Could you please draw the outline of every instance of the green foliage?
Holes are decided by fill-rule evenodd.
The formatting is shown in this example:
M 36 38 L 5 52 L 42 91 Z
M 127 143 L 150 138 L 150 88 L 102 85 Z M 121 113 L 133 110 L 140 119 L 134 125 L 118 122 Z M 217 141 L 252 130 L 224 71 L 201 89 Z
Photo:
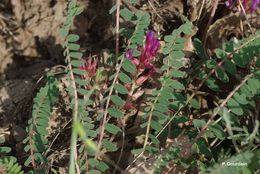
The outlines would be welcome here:
M 46 158 L 44 153 L 45 153 L 48 147 L 48 138 L 47 140 L 48 131 L 47 129 L 49 125 L 49 119 L 54 105 L 57 100 L 58 96 L 58 90 L 57 86 L 58 82 L 57 81 L 52 74 L 48 74 L 47 77 L 47 82 L 45 86 L 41 88 L 34 99 L 34 103 L 32 113 L 32 118 L 28 121 L 28 125 L 27 129 L 28 137 L 22 142 L 26 145 L 24 149 L 29 155 L 29 156 L 25 162 L 25 166 L 27 166 L 31 164 L 33 168 L 36 168 L 36 164 L 40 164 L 46 162 Z
M 24 174 L 23 170 L 22 169 L 21 165 L 19 165 L 16 158 L 12 156 L 10 156 L 7 154 L 11 152 L 11 148 L 9 147 L 4 146 L 0 146 L 0 153 L 1 155 L 0 160 L 0 164 L 1 172 L 11 174 Z M 0 137 L 0 144 L 3 144 L 5 142 L 4 138 Z
M 165 129 L 167 125 L 175 126 L 178 124 L 173 121 L 180 121 L 186 115 L 202 111 L 202 104 L 195 97 L 197 93 L 188 94 L 187 90 L 189 85 L 194 83 L 195 79 L 199 76 L 200 84 L 196 90 L 200 90 L 201 87 L 206 85 L 210 89 L 212 93 L 218 96 L 217 101 L 221 104 L 222 100 L 226 101 L 225 106 L 229 109 L 230 118 L 223 120 L 220 118 L 215 120 L 216 115 L 214 110 L 223 109 L 223 106 L 213 109 L 213 116 L 209 123 L 203 118 L 196 118 L 192 120 L 193 127 L 185 129 L 179 129 L 172 131 L 176 137 L 182 130 L 186 130 L 191 139 L 198 135 L 206 129 L 204 136 L 196 140 L 195 148 L 198 154 L 203 155 L 209 158 L 213 158 L 214 153 L 210 145 L 210 141 L 214 146 L 213 138 L 216 141 L 226 141 L 232 138 L 232 143 L 239 142 L 239 145 L 233 145 L 245 150 L 249 150 L 255 147 L 255 143 L 259 142 L 258 136 L 259 124 L 257 120 L 253 129 L 249 130 L 245 125 L 241 130 L 241 121 L 238 120 L 241 116 L 250 114 L 256 107 L 256 103 L 259 98 L 259 71 L 257 70 L 259 59 L 259 31 L 247 38 L 236 42 L 231 41 L 224 43 L 221 49 L 216 49 L 214 57 L 209 57 L 198 39 L 194 39 L 194 45 L 198 56 L 200 60 L 191 66 L 192 73 L 188 74 L 183 62 L 184 53 L 183 48 L 186 41 L 181 35 L 191 35 L 192 31 L 192 25 L 187 21 L 184 25 L 173 31 L 171 35 L 164 36 L 163 63 L 161 70 L 160 84 L 154 89 L 145 104 L 144 111 L 142 115 L 143 120 L 142 128 L 146 128 L 146 131 L 143 149 L 133 149 L 132 152 L 139 157 L 142 156 L 144 148 L 153 155 L 158 156 L 159 148 L 159 135 L 167 136 Z M 133 83 L 132 75 L 136 70 L 135 66 L 128 65 L 128 61 L 123 63 L 123 70 L 126 72 L 119 72 L 119 83 L 116 83 L 115 88 L 118 93 L 123 95 L 127 94 L 127 89 L 125 89 L 125 85 Z M 121 35 L 128 38 L 130 48 L 136 49 L 136 45 L 142 45 L 143 34 L 142 24 L 135 26 L 141 30 L 140 34 L 131 29 L 121 29 Z M 136 15 L 128 10 L 123 10 L 121 16 L 127 21 L 136 21 L 149 23 L 146 15 Z M 119 107 L 123 105 L 125 97 L 120 96 L 116 98 L 113 93 L 112 98 L 113 103 Z M 121 118 L 123 112 L 115 108 L 110 108 L 109 112 L 116 118 Z M 243 78 L 247 76 L 246 69 L 251 77 L 245 84 L 237 87 Z M 167 166 L 172 158 L 160 160 L 161 166 Z M 188 166 L 186 161 L 180 161 L 179 165 Z M 134 56 L 139 56 L 138 51 L 134 49 Z M 240 130 L 238 132 L 230 133 L 232 129 Z M 120 129 L 115 129 L 114 134 L 118 133 Z M 223 114 L 219 112 L 220 115 L 223 119 Z M 137 33 L 137 37 L 131 35 Z M 166 155 L 170 155 L 170 150 Z M 192 158 L 193 162 L 197 159 Z M 228 130 L 224 129 L 226 125 Z M 108 128 L 109 132 L 113 131 Z M 225 89 L 228 85 L 229 89 Z M 226 95 L 228 98 L 224 100 Z M 189 111 L 185 110 L 189 107 Z M 179 156 L 175 158 L 183 158 Z M 242 147 L 248 145 L 246 148 Z
M 250 110 L 255 108 L 257 100 L 259 99 L 260 89 L 260 77 L 259 75 L 260 71 L 258 71 L 254 74 L 257 74 L 251 78 L 237 91 L 235 93 L 229 100 L 227 104 L 228 108 L 230 109 L 233 114 L 240 115 L 245 115 L 249 114 Z
M 71 98 L 71 102 L 73 110 L 73 124 L 71 142 L 70 165 L 69 173 L 75 173 L 75 167 L 79 166 L 82 172 L 86 172 L 86 164 L 93 159 L 94 154 L 97 148 L 96 145 L 92 139 L 96 137 L 97 133 L 92 129 L 94 128 L 91 117 L 85 118 L 89 114 L 87 111 L 87 107 L 93 103 L 90 98 L 92 93 L 98 88 L 94 87 L 90 89 L 85 88 L 90 84 L 87 80 L 82 78 L 86 76 L 86 71 L 81 68 L 84 64 L 84 60 L 82 60 L 83 55 L 80 51 L 80 46 L 76 43 L 79 39 L 79 36 L 75 34 L 70 34 L 69 30 L 73 23 L 74 17 L 82 12 L 82 9 L 77 5 L 75 0 L 70 0 L 68 7 L 68 14 L 66 20 L 62 29 L 61 30 L 61 36 L 65 39 L 64 50 L 65 48 L 64 54 L 66 57 L 68 73 L 68 79 L 70 83 L 70 87 L 68 88 Z M 81 154 L 79 161 L 75 161 L 75 151 L 77 151 L 77 140 L 78 134 L 81 139 L 82 143 Z
M 222 90 L 218 82 L 219 81 L 226 83 L 230 83 L 229 79 L 234 76 L 239 72 L 238 68 L 244 68 L 254 61 L 256 57 L 259 57 L 260 53 L 259 49 L 260 43 L 260 33 L 259 31 L 247 38 L 239 41 L 237 43 L 230 41 L 223 44 L 222 49 L 215 49 L 216 56 L 209 59 L 206 58 L 205 53 L 199 41 L 195 39 L 195 45 L 197 49 L 197 53 L 204 61 L 207 66 L 207 68 L 197 74 L 200 78 L 200 79 L 204 79 L 206 74 L 214 69 L 215 75 L 207 78 L 207 84 L 210 89 L 214 91 L 220 92 Z M 218 63 L 219 58 L 221 61 Z M 233 104 L 237 104 L 233 102 Z
M 109 95 L 104 102 L 108 106 L 105 110 L 103 118 L 106 118 L 106 111 L 108 114 L 109 118 L 106 119 L 110 120 L 111 118 L 118 119 L 122 119 L 124 115 L 124 111 L 123 107 L 126 103 L 125 98 L 127 98 L 127 94 L 129 94 L 129 90 L 124 86 L 132 84 L 132 85 L 134 81 L 131 77 L 136 73 L 136 66 L 131 61 L 127 59 L 121 54 L 118 59 L 116 72 L 112 74 L 112 75 L 108 78 L 112 80 L 111 85 L 109 89 Z M 150 23 L 150 17 L 149 13 L 137 11 L 137 13 L 130 12 L 130 11 L 123 7 L 119 12 L 122 18 L 126 21 L 130 21 L 136 23 L 135 29 L 129 28 L 120 28 L 120 34 L 128 39 L 128 47 L 134 49 L 134 57 L 140 54 L 136 46 L 138 45 L 142 45 L 145 37 L 145 33 Z M 112 141 L 108 139 L 104 139 L 102 143 L 103 150 L 111 152 L 117 151 L 117 145 Z M 113 123 L 104 124 L 106 131 L 112 135 L 117 135 L 122 129 Z M 114 7 L 110 10 L 113 11 Z
M 164 65 L 160 69 L 165 73 L 160 77 L 161 87 L 158 89 L 154 89 L 152 93 L 153 94 L 149 99 L 148 106 L 146 110 L 147 112 L 143 117 L 149 119 L 143 125 L 143 127 L 146 127 L 146 138 L 144 144 L 144 148 L 146 148 L 149 138 L 153 142 L 159 141 L 158 137 L 154 137 L 156 141 L 150 138 L 149 137 L 150 129 L 154 131 L 155 136 L 164 129 L 164 125 L 169 118 L 168 116 L 167 116 L 169 112 L 171 107 L 176 107 L 178 108 L 177 104 L 185 102 L 182 97 L 179 101 L 175 96 L 174 93 L 181 93 L 185 88 L 183 84 L 180 81 L 176 80 L 181 78 L 176 77 L 176 73 L 181 74 L 181 77 L 185 76 L 185 72 L 178 70 L 185 65 L 182 64 L 182 59 L 184 55 L 182 51 L 185 43 L 185 39 L 181 38 L 181 34 L 183 33 L 187 34 L 191 34 L 191 23 L 187 22 L 181 26 L 177 29 L 173 31 L 171 35 L 165 36 L 165 45 L 163 51 L 164 57 L 163 61 Z
M 197 144 L 199 149 L 198 152 L 208 156 L 214 155 L 208 146 L 204 141 L 210 138 L 221 141 L 231 139 L 236 151 L 252 151 L 255 144 L 259 143 L 259 121 L 255 120 L 253 121 L 255 125 L 251 126 L 245 124 L 243 120 L 246 117 L 251 113 L 255 111 L 256 103 L 259 99 L 259 87 L 260 83 L 259 78 L 259 70 L 256 63 L 259 59 L 260 53 L 259 49 L 260 45 L 260 33 L 259 31 L 247 38 L 236 42 L 231 41 L 223 44 L 222 49 L 215 49 L 215 57 L 207 57 L 199 40 L 194 40 L 197 54 L 201 59 L 199 63 L 195 65 L 199 72 L 193 76 L 199 76 L 200 79 L 206 81 L 206 86 L 218 95 L 223 96 L 224 93 L 228 98 L 220 98 L 219 102 L 226 102 L 226 104 L 215 108 L 214 112 L 221 110 L 217 113 L 222 117 L 217 120 L 212 120 L 212 124 L 208 126 L 208 130 L 205 135 L 205 140 L 201 139 L 197 142 L 204 140 L 203 144 Z M 232 156 L 229 160 L 229 162 L 243 162 L 248 164 L 242 167 L 228 166 L 226 162 L 214 165 L 214 167 L 204 172 L 207 173 L 252 173 L 257 168 L 250 166 L 250 159 L 254 155 L 250 152 L 246 152 L 241 154 L 239 153 Z M 194 119 L 193 122 L 194 126 L 198 128 L 203 128 L 206 124 L 205 119 Z M 236 84 L 232 84 L 234 79 L 238 79 Z M 229 87 L 233 91 L 227 91 L 227 86 Z
M 24 171 L 23 173 L 21 165 L 18 164 L 16 158 L 12 157 L 8 156 L 10 157 L 1 157 L 0 160 L 0 164 L 1 172 L 7 173 L 10 174 L 24 174 Z
M 162 155 L 161 157 L 156 160 L 155 165 L 155 172 L 156 174 L 160 174 L 164 169 L 168 169 L 166 168 L 171 164 L 180 162 L 178 161 L 180 158 L 180 149 L 177 147 L 175 147 L 171 146 L 168 150 L 167 148 L 167 153 Z
M 204 173 L 252 173 L 257 169 L 259 152 L 255 150 L 256 144 L 260 142 L 259 137 L 259 120 L 255 119 L 251 125 L 244 124 L 242 119 L 254 114 L 259 102 L 260 82 L 259 60 L 260 52 L 260 35 L 259 31 L 249 37 L 236 42 L 225 42 L 221 48 L 216 49 L 212 57 L 208 56 L 202 44 L 198 39 L 194 39 L 195 52 L 199 60 L 185 64 L 185 56 L 184 49 L 187 39 L 193 32 L 191 23 L 185 19 L 183 24 L 170 34 L 163 37 L 161 52 L 156 61 L 156 75 L 148 77 L 146 83 L 141 85 L 137 83 L 139 77 L 144 78 L 145 70 L 140 71 L 140 66 L 125 58 L 124 52 L 110 56 L 109 60 L 96 65 L 95 73 L 90 76 L 87 71 L 90 67 L 83 58 L 83 54 L 78 43 L 80 36 L 69 32 L 75 17 L 83 11 L 77 4 L 75 0 L 69 0 L 67 16 L 60 33 L 64 40 L 64 55 L 66 59 L 67 69 L 66 69 L 68 84 L 67 90 L 70 96 L 70 102 L 72 110 L 72 131 L 70 147 L 70 160 L 69 173 L 106 173 L 111 167 L 106 162 L 115 167 L 119 164 L 124 149 L 119 149 L 118 145 L 125 146 L 125 132 L 128 128 L 126 124 L 131 109 L 136 107 L 138 112 L 134 116 L 141 120 L 140 128 L 146 132 L 137 132 L 135 136 L 140 139 L 141 143 L 132 147 L 131 152 L 136 155 L 134 161 L 143 156 L 157 159 L 152 167 L 156 173 L 160 173 L 171 168 L 173 163 L 188 170 L 198 165 Z M 52 75 L 48 75 L 46 85 L 40 89 L 34 100 L 32 115 L 27 127 L 28 137 L 23 141 L 26 145 L 24 149 L 29 155 L 24 165 L 33 167 L 34 172 L 38 171 L 39 167 L 46 162 L 46 151 L 49 143 L 47 138 L 50 114 L 58 96 L 57 81 Z M 122 21 L 128 23 L 135 24 L 135 27 L 121 27 L 119 33 L 125 40 L 125 53 L 130 47 L 134 50 L 133 57 L 138 58 L 140 51 L 138 47 L 144 44 L 145 36 L 151 21 L 150 13 L 138 10 L 134 12 L 121 4 L 119 11 Z M 8 159 L 0 161 L 0 165 L 4 165 L 6 169 L 22 173 L 16 161 Z M 222 142 L 233 143 L 232 153 L 227 152 L 229 157 L 222 158 L 216 151 L 223 148 Z M 212 106 L 205 107 L 201 101 L 200 94 L 206 96 L 211 94 L 214 101 L 210 101 Z M 240 168 L 226 166 L 228 161 L 245 161 L 248 165 Z M 178 137 L 188 137 L 178 144 L 169 143 L 165 140 Z M 118 161 L 108 160 L 107 155 L 113 153 L 119 154 Z M 7 147 L 1 147 L 0 153 L 9 153 L 11 149 Z M 138 0 L 127 0 L 126 5 L 138 4 Z M 117 4 L 110 9 L 110 14 L 114 13 L 117 9 Z M 143 92 L 141 97 L 136 97 L 134 92 Z M 122 144 L 118 143 L 118 137 L 123 137 Z M 102 64 L 108 64 L 109 69 L 105 66 Z M 189 152 L 183 155 L 185 150 Z M 136 106 L 135 102 L 141 106 Z
M 209 58 L 206 54 L 199 40 L 195 40 L 194 44 L 197 54 L 201 59 L 194 67 L 196 73 L 192 74 L 193 77 L 199 76 L 202 83 L 206 82 L 206 84 L 212 91 L 219 92 L 224 90 L 220 84 L 230 83 L 230 78 L 237 78 L 238 74 L 245 77 L 241 84 L 233 85 L 233 91 L 230 91 L 225 95 L 230 96 L 225 100 L 227 108 L 217 107 L 214 111 L 220 109 L 219 115 L 223 118 L 224 122 L 219 122 L 221 119 L 215 120 L 210 120 L 212 124 L 207 124 L 204 118 L 193 119 L 193 125 L 201 134 L 200 129 L 207 129 L 205 136 L 198 139 L 194 147 L 197 153 L 206 157 L 212 158 L 214 154 L 210 145 L 209 147 L 208 141 L 213 138 L 219 141 L 231 139 L 234 145 L 236 150 L 251 150 L 259 141 L 259 121 L 256 119 L 253 129 L 246 126 L 241 126 L 240 118 L 249 114 L 256 108 L 256 103 L 259 99 L 259 87 L 260 83 L 259 72 L 254 62 L 259 58 L 260 53 L 258 48 L 260 47 L 260 33 L 257 32 L 248 38 L 241 40 L 237 43 L 229 42 L 224 44 L 222 49 L 216 49 L 216 56 Z M 181 92 L 187 88 L 180 81 L 180 79 L 176 80 L 174 78 L 181 78 L 189 75 L 179 70 L 183 68 L 181 61 L 179 63 L 177 58 L 182 58 L 183 54 L 181 49 L 175 56 L 174 63 L 165 64 L 172 60 L 166 59 L 171 55 L 170 51 L 175 39 L 171 36 L 165 36 L 165 46 L 163 52 L 165 56 L 161 70 L 164 71 L 170 71 L 172 76 L 165 76 L 171 78 L 167 83 L 172 89 L 162 97 L 161 101 L 158 102 L 158 98 L 161 94 L 164 87 L 164 82 L 160 89 L 153 92 L 154 96 L 150 98 L 155 101 L 155 107 L 149 103 L 147 110 L 151 112 L 157 107 L 157 115 L 163 116 L 167 118 L 170 109 L 179 109 L 186 104 L 194 110 L 200 111 L 201 107 L 200 103 L 192 95 L 188 99 L 188 103 L 184 100 L 186 97 L 179 101 L 174 100 L 169 105 L 170 97 L 183 93 Z M 245 167 L 232 167 L 218 163 L 204 173 L 241 173 L 254 172 L 259 161 L 251 165 L 250 158 L 253 158 L 253 154 L 250 152 L 239 154 L 235 154 L 229 161 L 243 162 L 247 164 Z M 172 151 L 173 147 L 170 147 L 164 157 L 158 158 L 158 164 L 155 170 L 159 173 L 166 170 L 170 170 L 171 163 L 187 167 L 187 161 L 183 161 L 183 157 L 176 155 L 172 155 Z M 160 127 L 160 118 L 156 118 L 157 124 L 150 127 L 159 135 L 165 127 L 165 119 Z M 189 129 L 194 133 L 189 134 L 191 138 L 197 135 L 194 129 Z M 249 67 L 249 75 L 245 74 L 241 68 L 245 69 Z M 150 126 L 149 123 L 154 124 L 148 118 L 148 123 L 144 123 L 144 126 Z M 168 69 L 170 64 L 174 67 L 174 71 Z M 194 162 L 199 159 L 188 157 Z M 176 116 L 176 119 L 171 119 L 167 122 L 174 120 L 173 125 L 174 121 L 178 121 Z M 225 126 L 227 129 L 227 134 L 225 131 Z M 175 85 L 170 86 L 171 83 Z M 206 168 L 204 162 L 203 166 Z M 159 102 L 160 104 L 156 106 Z

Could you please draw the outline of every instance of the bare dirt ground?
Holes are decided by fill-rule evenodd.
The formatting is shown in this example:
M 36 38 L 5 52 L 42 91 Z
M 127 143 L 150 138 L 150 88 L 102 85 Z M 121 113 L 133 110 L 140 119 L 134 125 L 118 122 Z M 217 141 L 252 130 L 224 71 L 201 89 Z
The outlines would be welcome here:
M 0 65 L 1 103 L 1 111 L 11 117 L 16 117 L 13 108 L 26 101 L 32 97 L 36 82 L 46 71 L 49 68 L 59 64 L 64 64 L 64 58 L 62 55 L 62 41 L 59 35 L 59 30 L 64 21 L 66 13 L 66 1 L 57 1 L 53 0 L 41 1 L 32 1 L 6 0 L 0 3 L 0 40 L 1 44 L 0 49 L 1 61 Z M 107 12 L 109 10 L 103 7 L 111 7 L 106 3 L 99 1 L 93 3 L 86 0 L 79 3 L 87 10 L 76 19 L 74 31 L 81 36 L 81 42 L 83 46 L 85 54 L 89 52 L 97 52 L 104 48 L 109 48 L 109 45 L 104 46 L 105 41 L 108 41 L 112 35 L 111 28 L 109 22 L 111 18 Z M 103 8 L 103 11 L 98 10 Z

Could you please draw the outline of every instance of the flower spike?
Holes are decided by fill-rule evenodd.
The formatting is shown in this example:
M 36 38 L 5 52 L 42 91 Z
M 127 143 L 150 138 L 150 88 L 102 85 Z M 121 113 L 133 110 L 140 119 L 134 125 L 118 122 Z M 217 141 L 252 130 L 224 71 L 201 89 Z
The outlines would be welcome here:
M 141 53 L 139 57 L 137 58 L 133 57 L 133 52 L 135 51 L 131 48 L 126 52 L 125 57 L 132 61 L 135 65 L 139 66 L 140 69 L 145 69 L 149 71 L 149 72 L 153 72 L 153 66 L 154 68 L 153 62 L 154 58 L 156 55 L 158 51 L 160 46 L 160 42 L 155 37 L 155 32 L 153 31 L 148 31 L 146 34 L 146 38 L 144 47 L 142 46 L 138 46 L 138 48 L 137 48 Z

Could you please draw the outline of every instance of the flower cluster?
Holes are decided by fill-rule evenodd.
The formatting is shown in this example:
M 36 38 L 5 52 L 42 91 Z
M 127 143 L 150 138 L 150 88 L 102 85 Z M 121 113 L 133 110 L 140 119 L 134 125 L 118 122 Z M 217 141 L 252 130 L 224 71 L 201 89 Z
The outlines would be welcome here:
M 241 4 L 242 3 L 244 8 L 247 9 L 249 3 L 250 3 L 250 7 L 249 8 L 251 12 L 252 13 L 257 10 L 259 3 L 260 5 L 260 0 L 251 0 L 251 2 L 250 2 L 247 0 L 241 0 Z M 239 4 L 239 0 L 227 0 L 226 3 L 225 3 L 228 8 L 230 8 L 234 7 L 234 6 Z
M 97 62 L 97 60 L 92 60 L 90 57 L 88 60 L 84 59 L 83 62 L 84 60 L 84 66 L 83 64 L 80 68 L 81 70 L 85 70 L 86 72 L 87 77 L 91 78 L 91 77 L 95 76 L 96 72 Z
M 130 49 L 127 51 L 125 56 L 135 64 L 140 69 L 144 69 L 150 71 L 148 72 L 152 72 L 154 68 L 153 61 L 157 53 L 160 46 L 160 42 L 155 37 L 155 32 L 151 31 L 148 31 L 146 35 L 146 38 L 145 47 L 139 46 L 138 49 L 141 53 L 139 57 L 138 58 L 134 57 L 133 56 L 134 49 Z

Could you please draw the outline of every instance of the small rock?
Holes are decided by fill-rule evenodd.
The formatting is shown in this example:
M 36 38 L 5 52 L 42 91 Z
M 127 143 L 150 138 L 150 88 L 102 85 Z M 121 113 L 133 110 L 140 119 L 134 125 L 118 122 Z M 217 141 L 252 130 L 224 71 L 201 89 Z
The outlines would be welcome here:
M 12 135 L 14 139 L 16 142 L 20 142 L 24 140 L 26 138 L 27 134 L 25 130 L 19 126 L 17 125 L 13 125 L 12 128 L 12 132 L 11 130 L 12 134 Z

